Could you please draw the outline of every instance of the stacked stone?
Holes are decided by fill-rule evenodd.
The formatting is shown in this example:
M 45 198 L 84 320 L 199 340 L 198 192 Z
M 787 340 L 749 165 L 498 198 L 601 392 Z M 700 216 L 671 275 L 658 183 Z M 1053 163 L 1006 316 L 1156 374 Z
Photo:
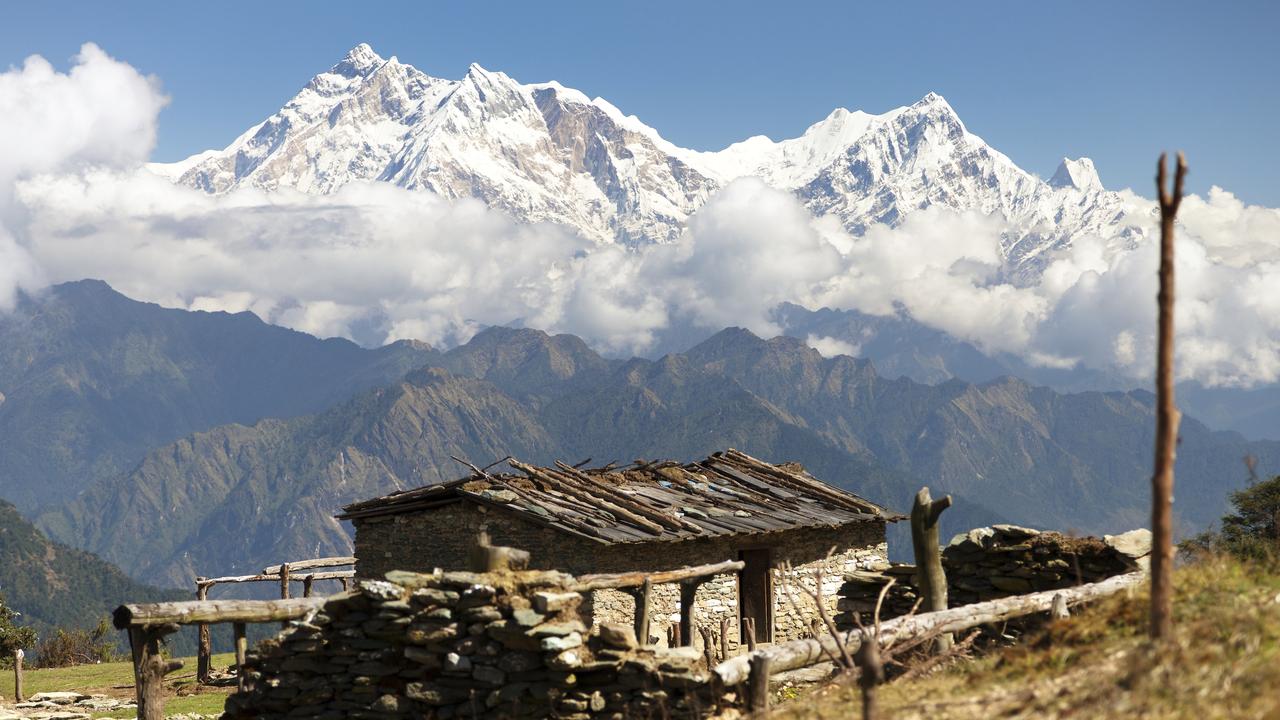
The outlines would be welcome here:
M 1064 588 L 1098 581 L 1137 570 L 1150 550 L 1149 531 L 1139 530 L 1119 536 L 1075 538 L 1054 532 L 1044 532 L 1012 525 L 994 525 L 957 535 L 943 551 L 943 564 L 947 575 L 950 604 L 954 606 L 1030 592 Z
M 605 624 L 589 635 L 580 615 L 582 595 L 571 590 L 574 578 L 554 571 L 505 571 L 491 573 L 439 572 L 432 574 L 389 572 L 387 581 L 363 581 L 351 592 L 333 597 L 319 613 L 258 646 L 245 661 L 246 690 L 227 699 L 227 717 L 405 718 L 636 717 L 700 717 L 712 710 L 709 677 L 698 650 L 640 648 L 631 629 Z
M 895 563 L 878 568 L 847 573 L 844 577 L 844 583 L 839 591 L 837 625 L 841 627 L 856 627 L 859 621 L 866 626 L 874 622 L 876 605 L 885 586 L 890 585 L 880 604 L 880 618 L 884 619 L 901 616 L 909 613 L 917 603 L 918 595 L 913 577 L 915 572 L 915 565 Z
M 955 536 L 943 551 L 942 560 L 948 583 L 948 600 L 951 607 L 1036 591 L 1058 589 L 1098 581 L 1145 567 L 1151 548 L 1150 531 L 1136 530 L 1120 535 L 1078 538 L 1011 525 L 995 525 L 977 529 Z M 865 623 L 869 621 L 881 589 L 892 579 L 896 581 L 885 595 L 880 618 L 885 619 L 907 614 L 916 603 L 915 565 L 895 564 L 884 568 L 848 573 L 841 591 L 841 613 L 837 622 L 842 627 L 853 627 L 855 614 Z

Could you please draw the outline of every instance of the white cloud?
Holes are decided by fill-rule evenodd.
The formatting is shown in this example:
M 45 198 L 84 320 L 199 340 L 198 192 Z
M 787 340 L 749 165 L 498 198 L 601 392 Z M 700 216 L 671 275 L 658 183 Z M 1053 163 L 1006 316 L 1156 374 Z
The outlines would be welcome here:
M 144 77 L 129 65 L 110 58 L 94 44 L 84 44 L 67 73 L 58 72 L 43 57 L 31 56 L 19 67 L 0 73 L 0 311 L 12 305 L 17 288 L 38 288 L 46 279 L 15 231 L 21 225 L 23 209 L 14 203 L 13 193 L 16 181 L 36 174 L 69 170 L 85 166 L 132 167 L 144 161 L 154 146 L 157 114 L 167 101 L 154 79 Z
M 860 351 L 859 347 L 852 343 L 828 336 L 821 336 L 810 334 L 805 341 L 808 346 L 814 348 L 824 357 L 832 357 L 843 355 L 857 357 Z
M 175 185 L 141 168 L 154 140 L 157 115 L 165 101 L 155 82 L 87 44 L 68 73 L 58 73 L 39 57 L 0 75 L 0 309 L 22 288 L 98 276 L 132 297 L 198 310 L 253 311 L 268 320 L 323 336 L 344 335 L 369 343 L 412 337 L 440 344 L 463 341 L 485 324 L 515 324 L 579 334 L 598 347 L 615 352 L 645 351 L 672 328 L 741 325 L 766 336 L 780 331 L 770 313 L 782 301 L 886 315 L 901 313 L 991 351 L 1014 352 L 1036 364 L 1060 366 L 1076 363 L 1149 377 L 1154 339 L 1155 250 L 1149 241 L 1123 249 L 1086 236 L 1054 255 L 1036 285 L 1019 286 L 1002 279 L 1001 219 L 934 208 L 915 212 L 898 227 L 875 226 L 855 239 L 832 218 L 813 218 L 796 198 L 749 178 L 729 184 L 693 216 L 678 243 L 635 251 L 593 245 L 558 227 L 517 223 L 473 200 L 454 202 L 381 184 L 355 184 L 329 196 L 243 190 L 216 197 Z M 1179 217 L 1179 374 L 1215 383 L 1246 384 L 1280 378 L 1280 211 L 1247 206 L 1216 187 L 1205 198 L 1187 197 Z M 857 354 L 857 344 L 815 335 L 806 341 L 824 354 Z M 1152 223 L 1151 203 L 1134 197 L 1133 223 Z

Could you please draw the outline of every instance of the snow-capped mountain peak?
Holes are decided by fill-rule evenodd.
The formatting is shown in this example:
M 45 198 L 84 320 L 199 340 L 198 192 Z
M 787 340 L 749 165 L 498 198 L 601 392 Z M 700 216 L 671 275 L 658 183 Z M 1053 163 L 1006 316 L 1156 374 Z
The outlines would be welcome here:
M 361 43 L 351 49 L 342 60 L 330 69 L 331 73 L 349 77 L 366 76 L 386 61 L 374 51 L 371 46 L 366 43 Z
M 1083 191 L 1101 190 L 1103 187 L 1093 162 L 1090 158 L 1081 158 L 1074 160 L 1064 157 L 1055 173 L 1049 181 L 1049 185 L 1056 188 L 1070 188 Z
M 915 211 L 932 206 L 1000 214 L 1017 227 L 1004 240 L 1011 271 L 1022 272 L 1082 231 L 1124 241 L 1138 230 L 1114 226 L 1119 197 L 1102 189 L 1091 160 L 1066 160 L 1049 183 L 1034 177 L 969 131 L 946 99 L 932 91 L 913 104 L 876 114 L 838 108 L 794 138 L 776 140 L 759 135 L 713 152 L 679 148 L 633 115 L 627 115 L 607 101 L 552 82 L 521 84 L 503 73 L 472 64 L 461 80 L 439 79 L 376 52 L 363 42 L 327 71 L 316 76 L 280 110 L 219 151 L 208 151 L 176 163 L 153 166 L 155 171 L 183 184 L 217 194 L 245 186 L 327 193 L 354 181 L 382 181 L 451 198 L 474 197 L 523 220 L 562 223 L 596 242 L 635 245 L 675 241 L 687 220 L 713 193 L 738 177 L 756 176 L 775 187 L 792 192 L 814 213 L 836 215 L 849 233 L 859 234 L 875 223 L 898 224 Z

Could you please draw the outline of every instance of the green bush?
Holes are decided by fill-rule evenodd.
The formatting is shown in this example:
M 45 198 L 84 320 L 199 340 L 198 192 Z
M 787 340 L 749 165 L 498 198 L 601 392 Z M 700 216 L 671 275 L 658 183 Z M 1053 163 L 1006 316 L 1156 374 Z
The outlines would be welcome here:
M 3 596 L 0 596 L 0 665 L 7 667 L 11 665 L 14 654 L 18 649 L 27 648 L 35 644 L 37 637 L 35 630 L 31 628 L 18 625 L 16 619 L 19 614 L 6 605 Z
M 57 628 L 52 635 L 47 635 L 36 647 L 36 667 L 43 668 L 67 667 L 74 665 L 110 662 L 118 659 L 111 625 L 104 617 L 94 629 L 70 629 Z

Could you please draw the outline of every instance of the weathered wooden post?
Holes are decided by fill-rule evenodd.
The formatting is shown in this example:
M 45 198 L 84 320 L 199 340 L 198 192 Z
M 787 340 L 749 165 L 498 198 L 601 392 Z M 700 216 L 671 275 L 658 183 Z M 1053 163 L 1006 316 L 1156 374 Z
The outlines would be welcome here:
M 165 675 L 183 667 L 183 662 L 176 660 L 164 660 L 160 648 L 163 637 L 177 631 L 179 626 L 175 624 L 130 627 L 129 634 L 133 663 L 138 720 L 164 720 L 163 679 Z
M 210 682 L 211 662 L 211 643 L 210 628 L 207 623 L 199 623 L 198 628 L 197 679 L 197 683 L 204 684 Z M 207 601 L 208 584 L 204 582 L 205 578 L 199 577 L 197 581 L 197 601 Z
M 731 626 L 730 618 L 726 617 L 721 619 L 720 632 L 720 653 L 721 661 L 728 659 L 729 655 L 729 634 Z
M 748 652 L 754 652 L 757 643 L 756 626 L 754 617 L 745 617 L 740 619 L 743 624 L 743 633 L 746 638 Z
M 854 660 L 860 670 L 858 681 L 862 694 L 862 714 L 863 720 L 874 720 L 878 716 L 877 693 L 877 686 L 885 681 L 885 675 L 882 660 L 879 653 L 879 639 L 871 633 L 864 630 L 862 640 L 854 655 Z
M 303 577 L 303 596 L 308 598 L 312 596 L 313 588 L 313 581 L 314 577 L 313 574 L 309 574 Z
M 694 642 L 695 635 L 694 620 L 695 599 L 697 590 L 701 583 L 701 578 L 682 581 L 679 586 L 680 590 L 680 637 L 691 646 Z
M 652 581 L 646 577 L 641 588 L 635 595 L 635 630 L 637 639 L 642 646 L 650 645 L 650 637 L 652 605 Z
M 911 515 L 911 527 L 914 555 L 917 568 L 916 575 L 924 610 L 930 612 L 947 609 L 948 602 L 946 578 L 942 565 L 937 523 L 942 512 L 953 504 L 950 494 L 939 500 L 932 500 L 928 486 L 924 487 L 916 495 Z M 934 646 L 938 652 L 945 652 L 952 647 L 952 637 L 949 633 L 938 636 Z
M 19 647 L 14 653 L 15 689 L 15 698 L 17 702 L 24 702 L 25 698 L 23 672 L 23 662 L 25 655 L 24 651 Z
M 771 659 L 767 655 L 763 654 L 752 654 L 749 659 L 749 671 L 747 683 L 747 708 L 753 715 L 766 716 L 769 712 L 769 690 L 768 692 Z
M 1156 640 L 1168 639 L 1172 634 L 1172 510 L 1175 460 L 1180 414 L 1175 404 L 1174 385 L 1174 316 L 1175 296 L 1174 232 L 1176 216 L 1182 197 L 1187 166 L 1183 153 L 1178 153 L 1172 193 L 1166 188 L 1166 155 L 1160 155 L 1156 179 L 1159 199 L 1161 235 L 1158 304 L 1158 346 L 1156 376 L 1156 426 L 1154 470 L 1152 481 L 1152 524 L 1150 636 Z
M 237 669 L 238 690 L 245 691 L 245 671 L 244 666 L 247 653 L 247 645 L 246 624 L 243 622 L 236 622 L 232 624 L 235 641 L 235 658 Z

